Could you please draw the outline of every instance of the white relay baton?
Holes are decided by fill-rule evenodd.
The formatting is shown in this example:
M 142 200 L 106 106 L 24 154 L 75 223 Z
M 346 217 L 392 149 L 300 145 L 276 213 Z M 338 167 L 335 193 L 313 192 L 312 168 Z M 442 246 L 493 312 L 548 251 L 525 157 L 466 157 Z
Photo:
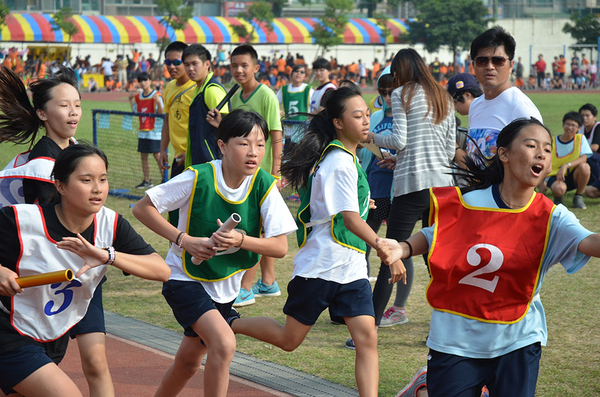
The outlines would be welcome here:
M 241 217 L 238 213 L 234 213 L 220 226 L 221 227 L 217 230 L 223 232 L 228 232 L 234 229 L 241 221 Z M 191 259 L 192 263 L 196 265 L 200 265 L 203 261 L 195 259 L 192 255 Z

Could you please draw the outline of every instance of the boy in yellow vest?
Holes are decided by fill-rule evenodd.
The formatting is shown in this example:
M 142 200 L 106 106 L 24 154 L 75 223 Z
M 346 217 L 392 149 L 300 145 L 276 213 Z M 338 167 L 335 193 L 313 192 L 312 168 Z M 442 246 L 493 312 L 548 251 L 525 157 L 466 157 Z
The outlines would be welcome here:
M 576 190 L 575 196 L 573 200 L 573 207 L 579 209 L 585 209 L 586 207 L 582 197 L 590 177 L 590 168 L 587 162 L 587 158 L 593 154 L 586 138 L 577 133 L 583 124 L 582 116 L 578 113 L 573 111 L 567 113 L 563 118 L 563 134 L 559 136 L 555 136 L 552 148 L 552 169 L 546 182 L 548 188 L 550 188 L 554 197 L 555 204 L 563 204 L 563 197 L 567 191 Z

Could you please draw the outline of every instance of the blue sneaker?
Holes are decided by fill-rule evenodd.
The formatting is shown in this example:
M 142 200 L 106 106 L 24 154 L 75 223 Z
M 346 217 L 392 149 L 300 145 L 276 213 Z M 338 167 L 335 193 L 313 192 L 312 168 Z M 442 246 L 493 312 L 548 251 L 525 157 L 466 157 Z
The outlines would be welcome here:
M 252 290 L 248 291 L 243 288 L 241 288 L 238 296 L 235 300 L 233 304 L 233 307 L 241 307 L 251 305 L 255 303 L 255 299 L 254 294 Z
M 274 281 L 272 285 L 268 285 L 262 282 L 262 279 L 259 279 L 256 284 L 252 286 L 251 291 L 256 296 L 280 296 L 281 292 L 277 282 L 278 281 Z

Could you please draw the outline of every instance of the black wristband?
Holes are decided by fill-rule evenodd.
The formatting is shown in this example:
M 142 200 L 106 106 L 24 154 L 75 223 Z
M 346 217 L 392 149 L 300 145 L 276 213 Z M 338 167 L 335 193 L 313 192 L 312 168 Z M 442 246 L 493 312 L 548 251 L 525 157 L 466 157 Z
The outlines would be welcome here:
M 409 241 L 405 240 L 405 241 L 400 242 L 402 243 L 406 243 L 409 249 L 409 254 L 408 258 L 411 258 L 413 255 L 413 248 Z

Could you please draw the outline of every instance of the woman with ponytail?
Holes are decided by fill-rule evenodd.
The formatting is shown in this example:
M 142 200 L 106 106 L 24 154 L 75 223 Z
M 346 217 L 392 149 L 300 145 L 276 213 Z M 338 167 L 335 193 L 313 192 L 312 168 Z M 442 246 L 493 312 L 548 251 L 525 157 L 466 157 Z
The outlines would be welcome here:
M 428 225 L 429 199 L 429 188 L 453 185 L 453 178 L 447 171 L 455 154 L 455 119 L 451 97 L 435 80 L 421 56 L 414 49 L 403 49 L 396 54 L 391 65 L 395 89 L 392 94 L 393 129 L 390 135 L 369 133 L 368 140 L 380 147 L 396 150 L 392 207 L 389 216 L 386 237 L 400 242 L 406 240 L 411 234 L 417 221 L 421 219 L 424 227 Z M 389 281 L 395 271 L 395 267 L 381 266 L 373 292 L 376 324 L 384 328 L 409 322 L 404 309 L 412 287 L 414 269 L 412 260 L 408 259 L 403 262 L 407 273 L 407 283 L 397 285 L 397 293 L 394 305 L 384 312 L 392 292 L 393 286 Z
M 288 298 L 283 310 L 287 316 L 285 326 L 269 318 L 229 318 L 233 331 L 267 342 L 287 351 L 292 351 L 300 345 L 322 312 L 329 307 L 332 315 L 342 317 L 356 343 L 355 377 L 360 396 L 378 396 L 378 368 L 377 335 L 375 326 L 371 288 L 368 280 L 365 256 L 366 244 L 376 247 L 378 237 L 365 221 L 368 215 L 370 194 L 367 178 L 356 157 L 356 146 L 367 137 L 370 121 L 369 109 L 357 87 L 344 87 L 332 92 L 325 109 L 313 117 L 304 136 L 282 163 L 282 175 L 300 192 L 301 202 L 297 218 L 299 251 L 294 259 L 293 279 L 288 286 Z M 389 263 L 386 245 L 377 252 L 385 263 Z M 404 275 L 399 272 L 395 282 Z
M 50 203 L 58 196 L 52 175 L 56 157 L 67 147 L 76 143 L 74 137 L 82 115 L 81 100 L 77 78 L 73 70 L 59 65 L 56 73 L 47 75 L 45 79 L 34 80 L 28 85 L 32 95 L 32 102 L 28 99 L 27 90 L 20 78 L 9 69 L 2 67 L 0 71 L 0 142 L 9 142 L 33 145 L 31 151 L 20 154 L 0 173 L 0 180 L 3 186 L 0 190 L 0 206 L 24 203 L 44 205 Z M 105 325 L 102 301 L 102 285 L 106 280 L 105 276 L 97 287 L 86 315 L 70 332 L 72 338 L 77 338 L 83 369 L 90 388 L 91 395 L 114 396 L 114 389 L 105 352 Z M 48 355 L 58 363 L 62 360 L 63 355 L 50 352 L 47 344 Z M 38 140 L 38 135 L 42 128 L 46 134 Z M 22 196 L 17 196 L 22 191 Z
M 577 272 L 593 257 L 600 257 L 600 237 L 581 226 L 574 214 L 561 205 L 556 206 L 545 195 L 535 192 L 535 188 L 551 171 L 552 137 L 549 130 L 535 118 L 514 120 L 499 133 L 497 141 L 497 154 L 488 162 L 480 152 L 476 160 L 467 157 L 467 170 L 458 169 L 471 185 L 467 188 L 448 187 L 431 189 L 431 220 L 433 224 L 400 243 L 386 241 L 401 250 L 392 252 L 393 260 L 406 259 L 414 255 L 427 254 L 431 278 L 426 291 L 427 300 L 433 308 L 427 345 L 430 349 L 427 364 L 426 387 L 423 376 L 399 395 L 410 389 L 412 395 L 422 396 L 426 388 L 430 396 L 480 395 L 483 385 L 487 386 L 490 396 L 515 396 L 534 397 L 541 356 L 541 346 L 546 344 L 547 334 L 544 309 L 539 294 L 544 278 L 553 265 L 560 263 L 569 275 Z

